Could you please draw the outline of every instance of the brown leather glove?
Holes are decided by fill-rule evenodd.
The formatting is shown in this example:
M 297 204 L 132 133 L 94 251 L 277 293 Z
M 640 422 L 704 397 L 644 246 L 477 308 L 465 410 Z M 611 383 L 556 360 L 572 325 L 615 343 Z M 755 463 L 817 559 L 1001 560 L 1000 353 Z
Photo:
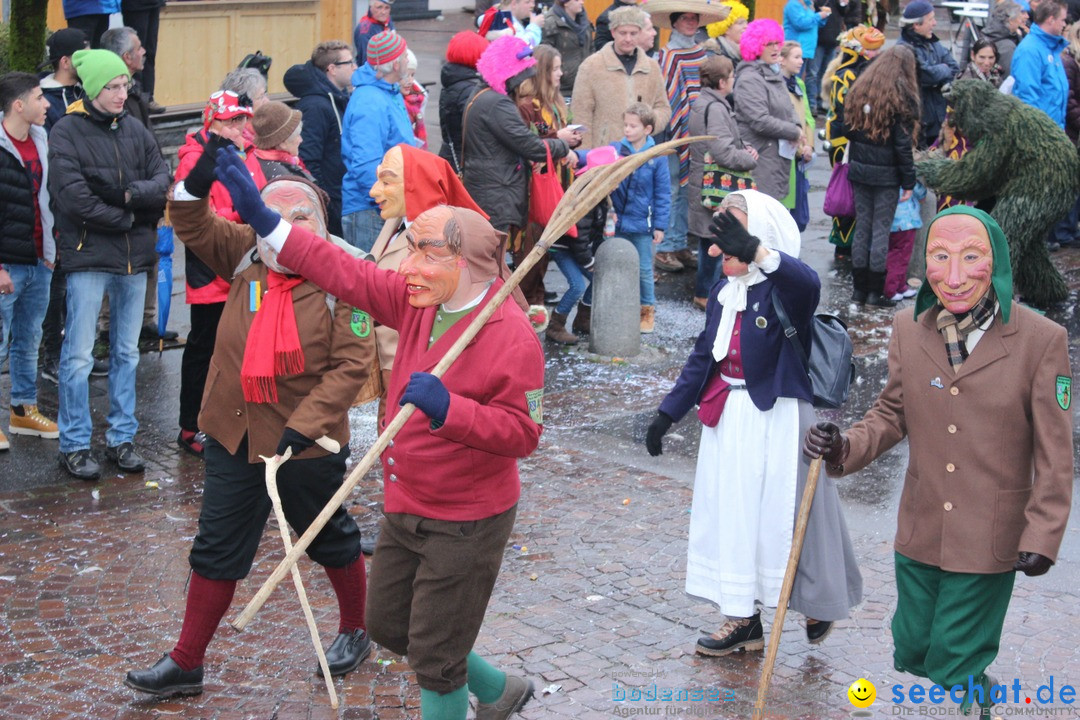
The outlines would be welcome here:
M 849 443 L 846 437 L 840 431 L 838 426 L 827 421 L 817 423 L 809 429 L 804 439 L 803 448 L 803 454 L 810 459 L 822 458 L 827 465 L 836 466 L 842 465 L 846 459 L 849 452 Z

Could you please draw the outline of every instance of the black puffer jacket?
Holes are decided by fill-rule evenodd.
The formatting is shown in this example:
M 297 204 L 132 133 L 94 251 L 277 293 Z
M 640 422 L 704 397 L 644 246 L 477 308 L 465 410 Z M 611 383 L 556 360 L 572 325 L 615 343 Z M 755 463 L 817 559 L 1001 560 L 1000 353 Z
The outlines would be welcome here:
M 513 101 L 482 83 L 473 95 L 472 104 L 463 120 L 464 132 L 463 182 L 470 195 L 490 217 L 491 224 L 496 230 L 507 231 L 510 226 L 524 227 L 528 207 L 528 192 L 531 170 L 529 163 L 547 160 L 545 144 L 549 145 L 553 160 L 565 157 L 570 149 L 559 139 L 542 140 L 530 132 Z
M 165 195 L 171 176 L 153 135 L 140 123 L 123 114 L 115 118 L 102 114 L 89 101 L 76 103 L 53 128 L 49 140 L 50 171 L 48 185 L 55 213 L 58 252 L 64 272 L 92 271 L 131 274 L 148 271 L 155 263 L 156 226 L 164 211 Z M 91 184 L 119 188 L 131 193 L 131 202 L 126 208 L 109 205 L 91 189 Z
M 480 82 L 480 77 L 475 69 L 455 63 L 445 63 L 441 71 L 441 90 L 439 102 L 439 118 L 443 142 L 439 152 L 440 157 L 449 162 L 456 172 L 460 173 L 461 169 L 458 160 L 460 155 L 462 132 L 462 117 L 467 103 Z
M 913 143 L 912 139 L 913 121 L 896 119 L 890 133 L 880 142 L 873 142 L 863 131 L 849 129 L 848 136 L 850 143 L 850 165 L 847 177 L 853 182 L 879 187 L 898 186 L 904 189 L 913 189 L 916 181 L 913 154 Z
M 53 217 L 49 208 L 48 189 L 44 184 L 36 197 L 31 177 L 17 149 L 5 132 L 0 132 L 0 264 L 37 264 L 37 253 L 34 240 L 34 233 L 36 216 L 35 205 L 40 206 L 43 237 L 43 249 L 47 262 L 55 259 L 55 249 L 52 241 Z M 42 128 L 31 125 L 29 137 L 34 141 L 42 166 L 43 178 L 47 179 L 48 173 L 46 132 Z M 0 112 L 0 123 L 4 113 Z

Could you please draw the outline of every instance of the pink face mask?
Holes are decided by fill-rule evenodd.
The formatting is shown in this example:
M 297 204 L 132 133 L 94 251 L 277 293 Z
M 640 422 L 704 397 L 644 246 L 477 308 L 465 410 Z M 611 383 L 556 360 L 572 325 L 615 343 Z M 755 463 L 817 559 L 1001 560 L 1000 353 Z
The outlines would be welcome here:
M 929 227 L 926 255 L 926 277 L 931 288 L 943 306 L 954 315 L 966 313 L 985 296 L 991 285 L 993 269 L 993 255 L 989 236 L 985 228 L 976 218 L 965 215 L 948 215 L 937 220 Z

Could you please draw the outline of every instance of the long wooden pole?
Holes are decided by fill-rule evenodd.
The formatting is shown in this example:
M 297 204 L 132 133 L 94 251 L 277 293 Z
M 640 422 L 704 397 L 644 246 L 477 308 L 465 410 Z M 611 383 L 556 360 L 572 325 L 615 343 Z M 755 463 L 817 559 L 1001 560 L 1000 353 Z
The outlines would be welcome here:
M 646 151 L 628 156 L 612 164 L 595 168 L 585 173 L 574 182 L 556 208 L 537 244 L 503 286 L 477 315 L 432 371 L 436 377 L 441 377 L 531 269 L 545 254 L 554 240 L 562 236 L 582 217 L 615 189 L 620 182 L 649 160 L 672 151 L 678 146 L 692 142 L 710 140 L 713 136 L 695 136 L 664 142 Z M 374 465 L 381 454 L 415 411 L 415 405 L 405 404 L 327 504 L 237 617 L 229 624 L 238 631 L 243 630 L 298 559 L 363 477 Z
M 816 457 L 811 463 L 801 500 L 787 566 L 774 619 L 770 633 L 769 644 L 760 680 L 755 708 L 755 718 L 762 718 L 765 708 L 765 702 L 772 676 L 785 618 L 804 541 L 810 512 L 819 477 L 822 460 Z

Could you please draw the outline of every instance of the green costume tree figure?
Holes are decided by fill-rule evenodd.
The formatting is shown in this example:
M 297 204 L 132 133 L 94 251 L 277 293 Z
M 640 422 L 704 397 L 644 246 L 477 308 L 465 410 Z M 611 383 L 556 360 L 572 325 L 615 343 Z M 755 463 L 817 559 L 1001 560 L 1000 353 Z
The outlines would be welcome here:
M 34 72 L 44 56 L 47 4 L 38 0 L 11 0 L 8 61 L 10 70 Z

